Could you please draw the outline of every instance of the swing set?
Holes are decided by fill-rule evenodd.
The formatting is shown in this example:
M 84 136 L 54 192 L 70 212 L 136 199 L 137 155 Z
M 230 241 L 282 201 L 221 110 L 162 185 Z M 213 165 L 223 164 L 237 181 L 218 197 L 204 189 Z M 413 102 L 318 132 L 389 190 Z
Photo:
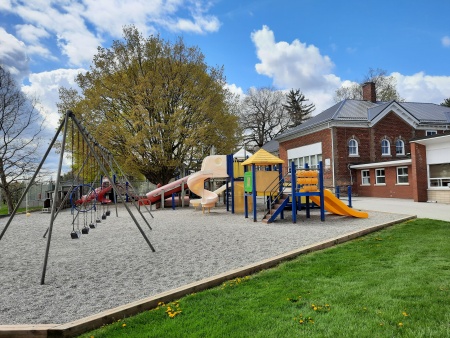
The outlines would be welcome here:
M 64 197 L 58 207 L 55 202 L 51 204 L 50 224 L 43 237 L 48 236 L 41 278 L 41 285 L 45 284 L 45 278 L 54 223 L 58 214 L 68 200 L 70 201 L 72 217 L 72 230 L 70 234 L 72 239 L 80 239 L 82 234 L 88 234 L 90 229 L 95 229 L 97 223 L 101 223 L 100 218 L 104 220 L 110 215 L 109 205 L 113 202 L 116 207 L 116 218 L 118 215 L 117 204 L 117 196 L 129 214 L 144 239 L 153 253 L 155 250 L 132 211 L 120 192 L 123 190 L 120 184 L 116 184 L 115 179 L 110 180 L 109 177 L 122 177 L 129 181 L 117 162 L 109 151 L 98 143 L 79 122 L 72 111 L 67 111 L 34 174 L 29 182 L 0 235 L 0 240 L 3 238 L 19 207 L 32 185 L 48 156 L 58 137 L 62 131 L 62 144 L 53 197 L 55 201 L 60 183 L 62 165 L 66 148 L 66 141 L 69 130 L 71 130 L 72 158 L 72 184 L 70 190 Z M 130 200 L 150 230 L 153 230 L 134 198 Z M 74 155 L 84 160 L 75 176 L 74 172 Z M 75 129 L 77 133 L 77 148 L 78 154 L 74 153 Z M 113 190 L 113 201 L 105 197 Z M 99 188 L 94 187 L 100 175 L 100 184 Z M 152 219 L 152 212 L 145 206 Z M 131 190 L 135 189 L 130 185 Z M 90 224 L 88 221 L 90 215 Z

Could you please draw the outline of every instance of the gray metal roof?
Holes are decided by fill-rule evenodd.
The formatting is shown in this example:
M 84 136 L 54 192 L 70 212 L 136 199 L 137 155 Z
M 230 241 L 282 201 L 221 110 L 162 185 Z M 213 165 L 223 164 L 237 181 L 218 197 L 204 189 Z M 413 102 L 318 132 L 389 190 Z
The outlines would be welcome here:
M 389 106 L 395 102 L 400 106 L 420 123 L 428 124 L 431 123 L 441 124 L 450 123 L 450 107 L 429 103 L 399 102 L 394 101 L 386 102 L 378 102 L 374 103 L 369 101 L 357 100 L 351 100 L 347 99 L 336 104 L 317 115 L 311 118 L 302 124 L 287 131 L 276 137 L 275 139 L 280 139 L 301 133 L 305 130 L 321 124 L 336 121 L 370 122 L 386 110 Z
M 279 150 L 279 142 L 274 139 L 266 143 L 262 146 L 262 148 L 270 153 L 278 152 Z

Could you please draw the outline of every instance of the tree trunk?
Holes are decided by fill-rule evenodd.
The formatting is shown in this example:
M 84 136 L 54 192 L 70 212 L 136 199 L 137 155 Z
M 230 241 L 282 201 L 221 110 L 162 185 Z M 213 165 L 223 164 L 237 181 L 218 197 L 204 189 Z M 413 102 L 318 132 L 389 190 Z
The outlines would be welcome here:
M 14 209 L 14 206 L 11 194 L 7 185 L 5 186 L 7 187 L 1 187 L 2 193 L 2 200 L 3 198 L 6 202 L 8 209 L 8 214 L 11 214 Z M 2 186 L 5 181 L 6 183 L 6 179 L 3 175 L 1 178 L 2 184 Z

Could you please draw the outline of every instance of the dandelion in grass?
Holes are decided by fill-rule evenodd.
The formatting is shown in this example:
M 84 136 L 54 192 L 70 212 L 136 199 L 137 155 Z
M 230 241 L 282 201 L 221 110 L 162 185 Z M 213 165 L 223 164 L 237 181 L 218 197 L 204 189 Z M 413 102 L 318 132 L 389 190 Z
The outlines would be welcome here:
M 404 317 L 410 316 L 405 312 L 407 311 L 403 311 L 402 314 Z
M 126 323 L 124 323 L 123 322 L 122 327 L 126 327 Z
M 403 323 L 401 322 L 399 322 L 398 325 L 399 327 L 403 327 Z

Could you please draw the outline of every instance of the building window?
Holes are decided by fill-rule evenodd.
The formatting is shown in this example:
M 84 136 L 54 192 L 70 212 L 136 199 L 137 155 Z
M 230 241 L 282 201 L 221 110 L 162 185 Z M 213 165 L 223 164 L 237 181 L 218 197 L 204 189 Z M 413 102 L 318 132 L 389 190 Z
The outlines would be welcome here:
M 361 173 L 362 181 L 362 185 L 370 185 L 370 171 L 368 170 L 362 170 Z
M 409 183 L 408 176 L 408 167 L 397 167 L 397 184 L 407 184 Z
M 354 139 L 350 139 L 348 143 L 349 152 L 349 156 L 358 156 L 358 142 Z
M 450 189 L 450 163 L 442 163 L 444 164 L 439 164 L 429 165 L 430 187 L 449 187 Z
M 426 130 L 426 136 L 436 135 L 437 133 L 437 131 L 435 130 Z
M 404 141 L 400 139 L 399 138 L 396 142 L 396 155 L 405 155 L 405 148 Z
M 383 168 L 379 168 L 381 169 L 376 169 L 375 172 L 376 180 L 376 184 L 385 184 L 385 169 Z
M 390 143 L 387 139 L 383 139 L 381 143 L 382 156 L 390 155 Z

